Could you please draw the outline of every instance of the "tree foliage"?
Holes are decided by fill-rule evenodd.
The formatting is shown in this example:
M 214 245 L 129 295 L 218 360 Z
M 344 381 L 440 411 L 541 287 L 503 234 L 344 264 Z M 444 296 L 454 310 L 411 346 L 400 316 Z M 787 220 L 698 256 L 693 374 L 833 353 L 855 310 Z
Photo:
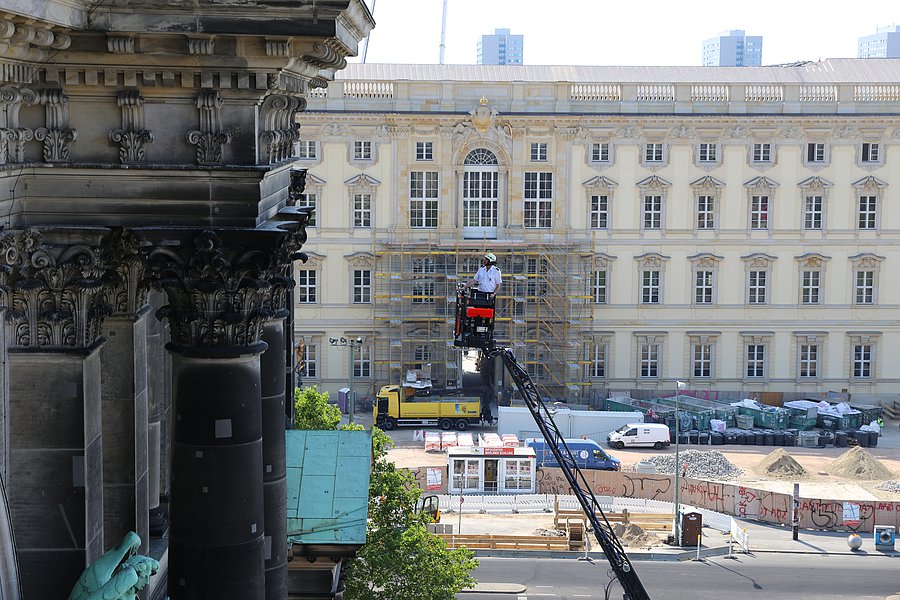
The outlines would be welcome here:
M 305 388 L 296 388 L 294 396 L 294 425 L 296 429 L 305 430 L 333 430 L 337 428 L 341 420 L 340 409 L 335 405 L 329 403 L 329 392 L 318 392 L 316 385 Z

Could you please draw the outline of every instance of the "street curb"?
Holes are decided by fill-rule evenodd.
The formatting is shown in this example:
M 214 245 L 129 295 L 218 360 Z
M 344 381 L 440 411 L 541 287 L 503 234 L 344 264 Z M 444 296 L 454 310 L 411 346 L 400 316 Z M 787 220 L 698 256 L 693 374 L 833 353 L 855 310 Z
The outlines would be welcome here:
M 575 559 L 586 556 L 594 560 L 605 561 L 606 557 L 601 551 L 582 552 L 564 551 L 517 550 L 473 549 L 476 558 L 538 558 L 561 559 Z M 803 555 L 880 557 L 895 558 L 900 557 L 900 552 L 884 553 L 865 553 L 848 551 L 834 552 L 826 552 L 811 550 L 752 548 L 749 555 L 755 554 L 770 553 Z M 674 562 L 691 560 L 696 557 L 696 551 L 654 552 L 643 552 L 627 553 L 628 558 L 632 561 L 645 561 Z M 728 555 L 728 547 L 719 547 L 705 548 L 701 547 L 700 558 L 710 558 Z M 748 554 L 736 550 L 733 556 L 742 556 Z
M 527 589 L 526 586 L 520 584 L 500 583 L 477 583 L 474 587 L 462 589 L 459 593 L 463 594 L 468 593 L 491 593 L 514 594 L 524 593 Z

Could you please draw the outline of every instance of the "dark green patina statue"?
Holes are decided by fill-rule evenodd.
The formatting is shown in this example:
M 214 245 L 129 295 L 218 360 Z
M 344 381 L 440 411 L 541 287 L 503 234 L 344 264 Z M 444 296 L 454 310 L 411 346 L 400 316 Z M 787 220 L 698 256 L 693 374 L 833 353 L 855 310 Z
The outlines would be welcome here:
M 114 547 L 85 569 L 70 594 L 69 600 L 135 600 L 138 592 L 148 584 L 151 576 L 159 570 L 159 562 L 152 558 L 136 554 L 141 542 L 140 538 L 135 532 L 129 532 L 118 546 Z

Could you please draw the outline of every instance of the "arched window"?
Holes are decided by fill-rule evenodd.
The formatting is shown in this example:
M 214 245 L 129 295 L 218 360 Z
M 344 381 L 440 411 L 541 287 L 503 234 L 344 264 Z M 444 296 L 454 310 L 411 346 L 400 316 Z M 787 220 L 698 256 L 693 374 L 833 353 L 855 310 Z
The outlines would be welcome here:
M 463 208 L 462 223 L 465 237 L 495 237 L 498 220 L 499 175 L 498 160 L 494 153 L 484 148 L 477 148 L 468 153 L 464 161 L 463 196 Z

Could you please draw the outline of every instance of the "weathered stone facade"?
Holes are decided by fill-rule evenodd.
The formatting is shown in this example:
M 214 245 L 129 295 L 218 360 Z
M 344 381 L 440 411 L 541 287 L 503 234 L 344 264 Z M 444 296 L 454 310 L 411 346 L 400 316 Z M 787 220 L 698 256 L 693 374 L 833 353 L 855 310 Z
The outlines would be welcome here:
M 292 206 L 304 183 L 292 158 L 298 135 L 294 114 L 304 109 L 309 91 L 329 81 L 375 24 L 362 0 L 264 2 L 229 0 L 0 1 L 0 241 L 0 310 L 4 316 L 0 389 L 0 467 L 16 549 L 20 582 L 3 582 L 4 597 L 31 599 L 66 597 L 82 569 L 132 529 L 145 541 L 166 527 L 165 508 L 171 505 L 169 570 L 154 579 L 148 597 L 284 599 L 287 587 L 284 491 L 284 421 L 292 391 L 290 372 L 293 318 L 290 314 L 292 261 L 300 259 L 309 212 Z

